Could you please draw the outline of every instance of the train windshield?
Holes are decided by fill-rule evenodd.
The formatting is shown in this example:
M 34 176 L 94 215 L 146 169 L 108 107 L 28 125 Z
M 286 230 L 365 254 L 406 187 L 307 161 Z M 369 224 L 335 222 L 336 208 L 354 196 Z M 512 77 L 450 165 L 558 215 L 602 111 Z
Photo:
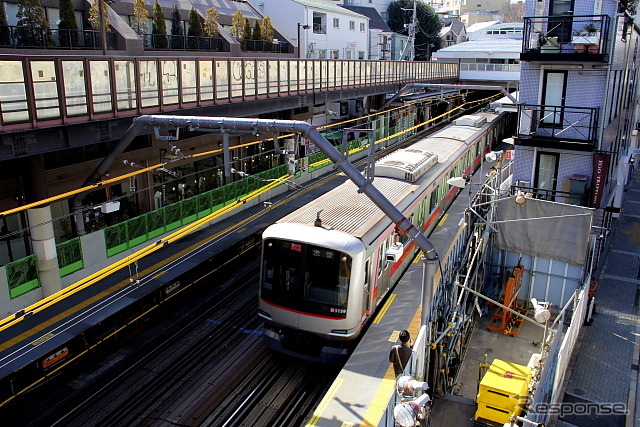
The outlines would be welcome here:
M 349 255 L 341 252 L 313 245 L 276 239 L 267 239 L 263 244 L 263 270 L 261 281 L 261 298 L 270 303 L 301 312 L 338 318 L 346 318 L 349 285 L 352 259 Z

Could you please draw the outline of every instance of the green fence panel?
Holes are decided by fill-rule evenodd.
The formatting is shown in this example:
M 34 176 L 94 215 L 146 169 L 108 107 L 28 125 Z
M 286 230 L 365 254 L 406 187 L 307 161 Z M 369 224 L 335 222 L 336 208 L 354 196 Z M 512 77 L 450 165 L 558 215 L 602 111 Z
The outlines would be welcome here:
M 245 178 L 237 182 L 237 194 L 236 198 L 239 199 L 247 195 L 249 192 L 248 187 L 249 189 L 249 179 L 251 178 Z
M 105 233 L 105 243 L 108 257 L 112 256 L 121 252 L 128 248 L 128 241 L 126 227 L 126 223 L 119 224 L 107 227 L 104 229 Z
M 40 287 L 38 275 L 37 256 L 34 254 L 16 261 L 8 263 L 5 266 L 6 275 L 9 291 L 10 298 L 13 299 L 29 292 L 34 289 Z
M 147 241 L 148 240 L 147 229 L 147 217 L 145 213 L 144 215 L 138 216 L 128 220 L 125 222 L 127 226 L 127 233 L 129 241 L 129 248 L 130 248 Z
M 212 211 L 211 192 L 206 192 L 196 196 L 197 204 L 197 211 L 198 209 L 197 218 L 199 219 L 209 215 Z
M 225 192 L 226 204 L 228 204 L 236 202 L 239 197 L 239 181 L 225 185 Z
M 217 188 L 215 189 L 210 191 L 211 195 L 211 200 L 212 212 L 221 209 L 225 204 L 225 194 L 224 196 L 225 189 L 223 188 Z
M 84 268 L 80 239 L 81 238 L 75 238 L 56 245 L 56 250 L 60 275 L 61 278 L 81 269 Z
M 166 232 L 165 221 L 165 207 L 157 210 L 147 213 L 147 228 L 148 238 L 152 239 L 161 235 Z
M 262 186 L 263 184 L 261 180 L 258 176 L 254 176 L 247 178 L 244 185 L 244 191 L 243 195 L 249 194 L 250 193 L 256 190 Z
M 175 203 L 165 207 L 165 222 L 166 232 L 177 228 L 181 226 L 182 222 L 181 203 Z
M 182 205 L 182 213 L 183 217 L 182 224 L 185 225 L 192 222 L 196 220 L 198 211 L 197 198 L 195 197 L 191 197 L 180 202 Z

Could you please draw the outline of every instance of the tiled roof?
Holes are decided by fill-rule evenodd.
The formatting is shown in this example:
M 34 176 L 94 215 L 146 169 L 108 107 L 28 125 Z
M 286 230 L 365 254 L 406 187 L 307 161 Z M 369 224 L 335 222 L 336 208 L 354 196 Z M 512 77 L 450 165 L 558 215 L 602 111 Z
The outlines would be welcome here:
M 380 15 L 376 9 L 371 7 L 356 6 L 350 5 L 343 5 L 342 7 L 344 8 L 365 16 L 370 19 L 369 24 L 369 28 L 373 29 L 377 29 L 381 30 L 385 32 L 392 32 L 392 31 L 384 20 Z

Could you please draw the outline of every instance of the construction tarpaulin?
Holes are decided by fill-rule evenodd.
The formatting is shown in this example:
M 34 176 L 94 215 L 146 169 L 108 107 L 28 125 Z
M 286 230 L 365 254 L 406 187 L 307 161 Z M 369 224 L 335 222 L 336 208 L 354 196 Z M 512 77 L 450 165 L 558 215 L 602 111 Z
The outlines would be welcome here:
M 495 246 L 501 249 L 560 261 L 575 265 L 584 265 L 586 260 L 589 239 L 594 213 L 594 209 L 552 202 L 530 198 L 524 198 L 525 202 L 517 205 L 515 196 L 496 201 L 496 222 L 491 224 L 499 231 L 495 236 Z

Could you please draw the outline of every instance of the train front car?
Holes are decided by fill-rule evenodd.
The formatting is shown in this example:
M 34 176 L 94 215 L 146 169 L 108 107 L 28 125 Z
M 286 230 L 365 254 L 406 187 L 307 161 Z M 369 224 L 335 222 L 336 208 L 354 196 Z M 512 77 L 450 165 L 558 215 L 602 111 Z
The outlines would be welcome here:
M 276 351 L 299 358 L 324 363 L 340 363 L 347 356 L 349 343 L 359 335 L 362 318 L 362 292 L 360 266 L 365 248 L 360 240 L 343 232 L 308 225 L 285 223 L 271 225 L 264 231 L 260 287 L 259 315 L 265 320 L 264 335 L 266 344 Z

